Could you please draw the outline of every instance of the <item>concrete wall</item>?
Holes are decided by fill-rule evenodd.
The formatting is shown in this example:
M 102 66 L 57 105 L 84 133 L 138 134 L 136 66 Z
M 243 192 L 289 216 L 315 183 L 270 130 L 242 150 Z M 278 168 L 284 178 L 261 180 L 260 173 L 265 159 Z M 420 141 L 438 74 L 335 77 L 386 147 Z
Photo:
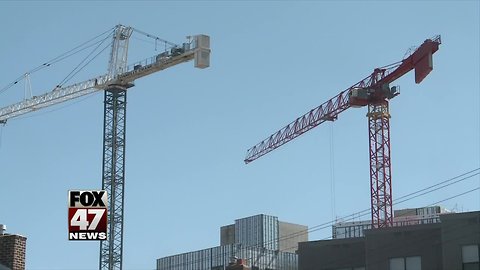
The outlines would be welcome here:
M 462 246 L 475 244 L 480 245 L 480 212 L 468 212 L 470 213 L 450 214 L 441 215 L 442 228 L 441 233 L 443 248 L 443 260 L 444 270 L 462 270 Z
M 284 252 L 290 252 L 295 253 L 298 248 L 298 242 L 304 242 L 308 241 L 308 226 L 301 225 L 295 224 L 279 221 L 279 249 Z
M 303 242 L 299 243 L 299 248 L 298 252 L 299 256 L 299 270 L 326 270 L 346 268 L 363 267 L 365 266 L 365 238 L 351 238 L 349 239 L 338 239 L 321 241 Z
M 26 237 L 18 235 L 11 235 L 0 235 L 0 265 L 2 265 L 12 269 L 13 270 L 25 270 L 25 263 L 26 241 Z
M 382 270 L 389 269 L 389 262 L 391 258 L 401 258 L 417 256 L 421 256 L 421 262 L 422 270 L 438 270 L 442 269 L 441 223 L 420 225 L 370 230 L 365 231 L 366 268 L 370 270 Z

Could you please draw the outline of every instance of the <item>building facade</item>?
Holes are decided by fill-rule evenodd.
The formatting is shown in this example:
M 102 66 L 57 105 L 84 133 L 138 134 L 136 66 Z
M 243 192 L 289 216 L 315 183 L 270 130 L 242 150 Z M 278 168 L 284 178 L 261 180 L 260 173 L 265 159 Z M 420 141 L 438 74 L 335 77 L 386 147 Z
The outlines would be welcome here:
M 299 244 L 299 270 L 410 270 L 479 270 L 480 222 L 480 211 L 463 213 L 439 215 L 439 222 L 435 223 L 406 225 L 382 229 L 365 230 L 363 237 L 336 239 L 321 241 L 304 242 Z
M 280 269 L 287 270 L 297 270 L 297 255 L 294 253 L 284 252 L 271 250 L 259 247 L 250 247 L 239 244 L 231 244 L 180 254 L 157 259 L 157 270 L 224 270 L 229 264 L 232 258 L 240 258 L 245 259 L 247 266 L 254 270 L 276 270 Z
M 272 250 L 279 250 L 285 252 L 290 252 L 294 253 L 298 248 L 298 243 L 301 242 L 308 241 L 308 226 L 279 221 L 277 217 L 268 215 L 261 214 L 259 215 L 253 216 L 235 220 L 234 224 L 227 225 L 220 228 L 220 244 L 225 245 L 237 243 L 248 246 L 257 246 Z
M 20 235 L 12 234 L 4 234 L 4 225 L 0 225 L 0 270 L 8 269 L 15 270 L 25 270 L 26 238 L 26 237 Z
M 298 263 L 296 251 L 300 241 L 308 241 L 308 227 L 301 225 L 279 221 L 277 217 L 268 215 L 262 214 L 235 220 L 234 224 L 227 225 L 220 228 L 220 246 L 161 258 L 157 260 L 157 270 L 224 270 L 229 264 L 232 258 L 239 258 L 245 260 L 245 266 L 255 270 L 271 270 L 275 269 L 290 270 L 297 270 Z
M 262 214 L 235 220 L 234 232 L 235 237 L 234 242 L 237 244 L 241 244 L 247 246 L 253 246 L 265 248 L 271 250 L 279 250 L 279 243 L 278 239 L 279 235 L 279 224 L 277 217 Z

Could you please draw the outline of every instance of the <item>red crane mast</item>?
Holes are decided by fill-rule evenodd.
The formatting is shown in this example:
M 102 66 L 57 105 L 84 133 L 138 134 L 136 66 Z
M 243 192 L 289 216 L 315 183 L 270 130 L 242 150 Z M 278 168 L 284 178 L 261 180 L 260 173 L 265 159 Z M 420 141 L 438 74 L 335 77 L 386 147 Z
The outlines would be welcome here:
M 389 100 L 399 94 L 397 87 L 389 87 L 392 82 L 414 69 L 415 69 L 415 83 L 420 83 L 433 69 L 432 55 L 438 50 L 441 43 L 440 35 L 426 40 L 412 53 L 401 61 L 382 67 L 374 69 L 372 74 L 315 108 L 295 120 L 259 143 L 247 150 L 247 154 L 244 162 L 247 164 L 283 145 L 326 121 L 333 121 L 337 119 L 339 114 L 351 107 L 361 107 L 368 106 L 369 137 L 370 159 L 371 215 L 373 228 L 389 227 L 393 225 L 391 175 L 390 147 Z

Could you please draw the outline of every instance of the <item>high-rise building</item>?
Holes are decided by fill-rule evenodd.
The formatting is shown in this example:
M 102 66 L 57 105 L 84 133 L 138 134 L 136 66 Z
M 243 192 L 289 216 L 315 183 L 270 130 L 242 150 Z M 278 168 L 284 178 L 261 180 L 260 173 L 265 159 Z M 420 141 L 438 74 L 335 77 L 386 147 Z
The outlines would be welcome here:
M 161 258 L 157 260 L 157 270 L 224 270 L 229 264 L 232 258 L 237 258 L 242 259 L 245 265 L 253 270 L 266 270 L 270 269 L 297 270 L 297 255 L 295 252 L 298 248 L 299 241 L 308 241 L 308 227 L 301 225 L 279 221 L 277 217 L 268 215 L 262 214 L 235 220 L 234 224 L 227 225 L 220 228 L 220 246 Z

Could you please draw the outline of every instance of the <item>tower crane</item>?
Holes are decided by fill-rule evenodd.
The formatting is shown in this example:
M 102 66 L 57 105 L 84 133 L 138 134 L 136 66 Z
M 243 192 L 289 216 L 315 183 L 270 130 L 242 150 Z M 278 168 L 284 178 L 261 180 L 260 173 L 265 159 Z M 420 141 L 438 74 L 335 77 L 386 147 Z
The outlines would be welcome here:
M 188 37 L 188 41 L 180 46 L 175 44 L 147 34 L 134 28 L 122 25 L 118 25 L 113 28 L 111 51 L 108 69 L 109 73 L 68 86 L 57 86 L 53 90 L 8 106 L 0 108 L 0 123 L 5 124 L 7 120 L 15 117 L 99 91 L 104 91 L 103 161 L 102 174 L 102 189 L 106 190 L 108 195 L 107 231 L 108 239 L 100 242 L 100 250 L 99 269 L 122 269 L 124 208 L 125 156 L 126 108 L 127 89 L 134 86 L 134 80 L 194 59 L 194 66 L 201 69 L 209 67 L 210 51 L 210 38 L 206 35 L 199 35 Z M 130 38 L 134 30 L 158 41 L 165 43 L 166 50 L 159 54 L 129 66 L 127 65 L 128 47 Z
M 420 83 L 433 69 L 432 55 L 438 50 L 441 43 L 440 35 L 424 41 L 420 46 L 401 61 L 383 67 L 377 68 L 367 77 L 315 108 L 306 113 L 254 146 L 248 149 L 244 162 L 247 164 L 257 159 L 327 121 L 336 121 L 339 114 L 352 107 L 361 107 L 368 106 L 369 146 L 370 168 L 371 214 L 372 228 L 393 227 L 390 143 L 390 124 L 389 101 L 400 93 L 396 86 L 389 87 L 392 82 L 414 69 L 415 73 L 415 83 Z

